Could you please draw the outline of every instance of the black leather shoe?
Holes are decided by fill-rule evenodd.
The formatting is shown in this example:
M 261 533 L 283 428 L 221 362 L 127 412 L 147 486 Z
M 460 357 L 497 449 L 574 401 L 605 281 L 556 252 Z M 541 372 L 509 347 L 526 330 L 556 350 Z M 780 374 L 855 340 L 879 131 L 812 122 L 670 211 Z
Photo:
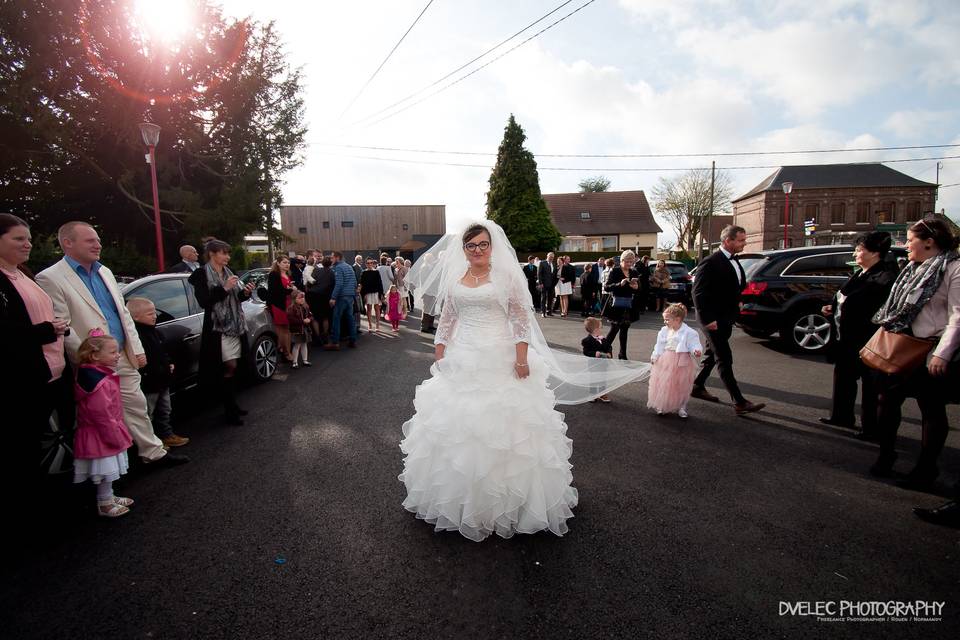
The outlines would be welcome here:
M 855 424 L 851 421 L 849 422 L 836 420 L 832 417 L 822 417 L 818 418 L 819 423 L 851 429 L 855 428 Z
M 914 514 L 923 520 L 936 524 L 956 528 L 960 528 L 960 505 L 955 501 L 950 501 L 937 507 L 929 509 L 917 507 L 913 509 Z
M 744 403 L 735 405 L 735 412 L 738 416 L 759 411 L 765 408 L 765 403 L 755 403 L 748 401 Z
M 148 468 L 161 468 L 177 466 L 190 462 L 190 458 L 183 454 L 169 452 L 160 459 L 148 463 Z
M 708 391 L 703 387 L 697 387 L 695 386 L 691 392 L 691 397 L 700 399 L 712 402 L 720 402 L 719 398 Z

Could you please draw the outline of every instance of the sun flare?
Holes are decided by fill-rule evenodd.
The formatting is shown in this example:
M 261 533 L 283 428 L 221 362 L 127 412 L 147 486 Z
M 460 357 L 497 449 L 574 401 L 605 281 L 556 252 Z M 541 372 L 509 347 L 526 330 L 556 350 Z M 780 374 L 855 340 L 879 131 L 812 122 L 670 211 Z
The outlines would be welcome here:
M 134 0 L 134 16 L 141 28 L 154 39 L 169 44 L 173 44 L 179 41 L 185 36 L 195 23 L 195 2 L 191 0 Z

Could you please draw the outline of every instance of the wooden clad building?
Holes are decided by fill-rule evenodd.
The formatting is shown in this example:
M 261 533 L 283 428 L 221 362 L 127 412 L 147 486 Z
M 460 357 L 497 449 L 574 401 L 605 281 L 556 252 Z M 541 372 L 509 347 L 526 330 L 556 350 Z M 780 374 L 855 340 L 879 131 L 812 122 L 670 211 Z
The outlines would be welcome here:
M 327 252 L 338 250 L 345 254 L 385 252 L 410 256 L 444 234 L 446 228 L 445 205 L 326 206 L 322 205 L 294 205 L 281 207 L 281 231 L 293 241 L 285 241 L 282 250 L 302 253 L 309 249 L 317 249 Z

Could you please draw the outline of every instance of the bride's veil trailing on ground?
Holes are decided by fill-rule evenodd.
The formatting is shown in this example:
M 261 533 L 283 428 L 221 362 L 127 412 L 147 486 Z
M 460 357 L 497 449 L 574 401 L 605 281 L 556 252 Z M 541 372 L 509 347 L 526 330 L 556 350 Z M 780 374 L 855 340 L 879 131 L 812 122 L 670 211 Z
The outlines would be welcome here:
M 536 320 L 532 300 L 517 255 L 501 227 L 489 219 L 476 222 L 487 229 L 491 238 L 491 267 L 490 280 L 505 311 L 510 316 L 523 313 L 529 337 L 528 344 L 543 360 L 549 371 L 548 386 L 554 391 L 558 404 L 577 404 L 586 402 L 630 382 L 647 378 L 652 367 L 648 364 L 599 358 L 589 358 L 574 352 L 560 351 L 549 346 Z M 443 304 L 457 283 L 466 274 L 469 264 L 463 250 L 460 234 L 447 234 L 419 258 L 408 273 L 407 281 L 414 290 L 415 299 L 424 313 L 440 317 Z M 575 351 L 578 345 L 570 345 Z

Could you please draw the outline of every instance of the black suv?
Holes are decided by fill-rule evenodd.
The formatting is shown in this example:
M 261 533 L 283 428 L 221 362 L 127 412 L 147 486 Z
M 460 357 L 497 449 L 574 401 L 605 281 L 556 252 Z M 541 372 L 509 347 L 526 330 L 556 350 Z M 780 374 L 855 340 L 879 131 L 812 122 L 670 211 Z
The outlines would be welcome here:
M 833 328 L 829 319 L 822 314 L 821 308 L 831 302 L 836 292 L 854 271 L 853 247 L 849 245 L 829 245 L 741 254 L 740 260 L 747 277 L 738 324 L 747 334 L 756 337 L 769 337 L 775 332 L 790 349 L 808 353 L 821 352 L 832 338 Z M 887 256 L 887 260 L 894 261 L 907 255 L 904 247 L 893 247 Z

